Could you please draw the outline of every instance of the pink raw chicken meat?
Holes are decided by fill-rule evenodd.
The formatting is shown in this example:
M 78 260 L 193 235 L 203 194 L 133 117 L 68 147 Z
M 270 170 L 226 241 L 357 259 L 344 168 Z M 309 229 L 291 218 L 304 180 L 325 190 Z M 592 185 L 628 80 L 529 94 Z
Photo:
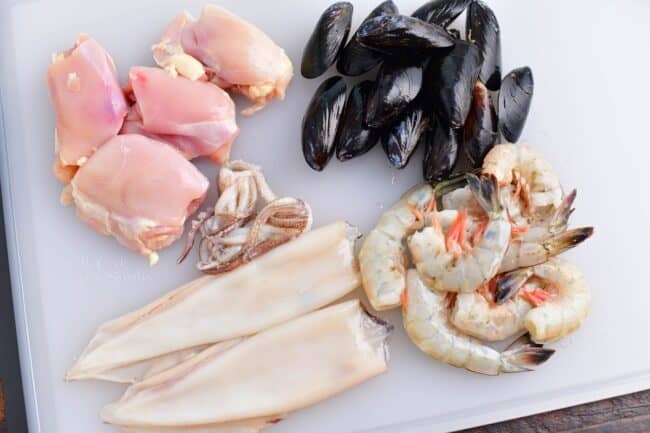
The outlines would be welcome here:
M 214 5 L 205 5 L 199 19 L 195 21 L 189 13 L 183 12 L 169 25 L 158 44 L 153 46 L 153 55 L 158 65 L 170 71 L 187 77 L 193 80 L 206 78 L 225 88 L 230 87 L 241 93 L 254 102 L 253 106 L 241 112 L 246 115 L 252 114 L 262 108 L 274 99 L 284 99 L 286 89 L 293 75 L 293 67 L 284 50 L 277 45 L 261 30 L 226 10 Z
M 229 157 L 231 145 L 240 132 L 235 120 L 235 106 L 229 95 L 223 90 L 213 84 L 207 82 L 193 81 L 183 77 L 173 76 L 161 69 L 148 67 L 134 67 L 130 69 L 127 91 L 135 101 L 121 133 L 140 133 L 168 143 L 180 150 L 186 158 L 190 159 L 200 156 L 207 156 L 217 163 L 224 163 Z
M 181 236 L 185 219 L 198 208 L 204 199 L 208 186 L 208 181 L 202 173 L 176 150 L 167 144 L 137 134 L 128 134 L 114 137 L 103 145 L 77 172 L 71 182 L 71 194 L 80 218 L 102 234 L 115 236 L 118 241 L 129 248 L 149 257 L 150 263 L 155 264 L 158 258 L 156 251 L 167 246 Z
M 119 132 L 127 111 L 127 104 L 119 83 L 114 63 L 108 53 L 93 39 L 86 35 L 80 35 L 72 48 L 63 53 L 53 55 L 52 63 L 47 72 L 47 78 L 50 95 L 56 115 L 55 146 L 56 157 L 54 169 L 57 178 L 66 183 L 70 181 L 77 167 L 81 165 L 105 142 Z

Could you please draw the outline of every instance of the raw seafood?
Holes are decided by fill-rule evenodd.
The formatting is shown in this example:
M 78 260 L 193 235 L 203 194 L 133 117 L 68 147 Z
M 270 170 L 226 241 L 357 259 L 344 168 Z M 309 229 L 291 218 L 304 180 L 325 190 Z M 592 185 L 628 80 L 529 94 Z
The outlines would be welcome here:
M 412 155 L 417 147 L 423 139 L 428 127 L 429 120 L 421 107 L 414 105 L 397 122 L 386 129 L 385 134 L 381 142 L 383 150 L 386 154 L 389 161 L 393 167 L 400 169 L 404 168 L 408 163 Z
M 376 17 L 363 23 L 357 33 L 357 40 L 364 46 L 382 51 L 401 54 L 406 51 L 415 54 L 421 53 L 425 56 L 431 49 L 452 47 L 455 41 L 443 27 L 408 16 L 393 14 L 388 14 Z
M 359 253 L 359 261 L 364 290 L 374 310 L 387 310 L 400 305 L 400 298 L 406 286 L 405 274 L 408 265 L 404 243 L 407 237 L 424 226 L 425 220 L 434 209 L 435 202 L 433 189 L 428 183 L 416 187 L 409 191 L 394 205 L 382 215 L 376 225 L 367 235 Z
M 479 76 L 480 81 L 490 90 L 495 91 L 499 90 L 501 83 L 501 54 L 500 29 L 497 18 L 492 10 L 482 0 L 473 0 L 468 7 L 466 25 L 466 40 L 476 45 L 480 49 L 482 60 Z
M 419 94 L 422 84 L 422 66 L 403 65 L 395 62 L 384 62 L 377 75 L 377 81 L 368 103 L 365 121 L 372 128 L 380 128 L 388 125 L 400 117 L 406 108 Z
M 531 344 L 520 344 L 501 353 L 479 341 L 460 332 L 449 322 L 450 309 L 448 295 L 428 287 L 423 282 L 416 271 L 412 269 L 407 272 L 407 283 L 403 305 L 403 319 L 405 330 L 413 342 L 425 353 L 437 360 L 472 371 L 489 375 L 503 373 L 527 371 L 544 362 L 553 355 L 554 350 Z
M 366 80 L 359 83 L 353 87 L 347 99 L 339 125 L 336 140 L 336 156 L 341 162 L 364 154 L 374 147 L 378 141 L 378 131 L 369 128 L 365 123 L 366 112 L 369 98 L 371 94 L 374 85 L 370 80 Z
M 518 140 L 522 132 L 529 112 L 534 90 L 534 83 L 532 71 L 529 67 L 522 67 L 514 70 L 507 74 L 502 81 L 498 99 L 499 125 L 499 129 L 506 140 L 513 143 Z
M 151 265 L 158 261 L 157 251 L 169 245 L 181 236 L 186 218 L 198 208 L 204 199 L 208 186 L 208 180 L 176 150 L 167 144 L 153 140 L 141 135 L 129 134 L 114 137 L 104 144 L 77 172 L 69 185 L 71 197 L 76 206 L 77 216 L 100 233 L 113 236 L 125 246 L 148 257 Z
M 339 121 L 343 113 L 346 99 L 346 85 L 341 77 L 335 76 L 327 79 L 318 87 L 310 102 L 302 121 L 302 149 L 305 160 L 310 167 L 317 171 L 322 171 L 328 163 L 335 151 L 336 138 Z
M 471 106 L 471 97 L 474 86 L 478 78 L 481 62 L 480 52 L 476 46 L 463 41 L 456 41 L 452 50 L 446 53 L 433 56 L 424 72 L 424 81 L 428 83 L 426 88 L 433 108 L 436 112 L 440 121 L 445 125 L 454 128 L 461 128 L 464 124 Z
M 213 209 L 200 213 L 192 225 L 186 246 L 179 259 L 179 263 L 185 258 L 193 246 L 196 234 L 200 234 L 198 269 L 206 273 L 215 274 L 230 271 L 241 265 L 302 234 L 311 228 L 312 216 L 310 207 L 301 200 L 290 197 L 277 198 L 268 185 L 259 167 L 242 161 L 233 161 L 224 165 L 219 173 L 218 186 L 220 195 Z M 263 207 L 258 211 L 261 200 Z
M 241 93 L 253 102 L 253 106 L 244 110 L 242 114 L 249 115 L 263 108 L 274 99 L 284 99 L 286 89 L 293 75 L 293 67 L 284 50 L 275 44 L 268 36 L 255 26 L 224 9 L 215 5 L 207 4 L 203 9 L 200 17 L 196 21 L 186 12 L 181 13 L 168 27 L 158 43 L 152 47 L 154 58 L 158 65 L 167 70 L 194 80 L 205 77 L 224 88 L 230 88 Z
M 173 427 L 129 426 L 118 426 L 127 433 L 257 433 L 263 429 L 271 426 L 282 420 L 282 415 L 271 416 L 247 419 L 223 423 L 217 423 L 211 424 Z
M 492 99 L 486 87 L 480 81 L 476 81 L 472 95 L 472 102 L 470 110 L 463 129 L 463 136 L 464 140 L 463 147 L 468 158 L 474 167 L 480 167 L 485 156 L 496 143 L 498 138 L 497 123 L 498 123 L 497 116 Z
M 432 0 L 419 7 L 412 15 L 412 16 L 422 20 L 436 24 L 446 28 L 464 11 L 472 0 Z
M 214 354 L 210 348 L 198 355 L 162 373 L 131 386 L 119 401 L 105 407 L 101 414 L 103 421 L 113 424 L 128 426 L 176 426 L 209 424 L 282 414 L 310 405 L 343 391 L 386 371 L 388 354 L 385 340 L 390 332 L 391 326 L 371 316 L 363 310 L 357 299 L 308 314 L 252 336 L 226 352 Z
M 204 82 L 192 81 L 186 78 L 172 75 L 158 68 L 144 67 L 133 67 L 130 71 L 127 87 L 134 103 L 121 133 L 140 133 L 170 144 L 179 149 L 184 156 L 190 159 L 200 156 L 207 156 L 217 163 L 223 163 L 228 159 L 231 146 L 240 131 L 235 120 L 235 106 L 229 95 L 217 86 Z
M 514 271 L 503 278 L 501 284 L 508 287 L 522 287 L 530 278 L 534 277 L 546 283 L 547 287 L 541 292 L 536 293 L 528 297 L 536 306 L 525 317 L 525 326 L 534 341 L 540 343 L 553 342 L 577 330 L 588 314 L 591 297 L 585 277 L 576 266 L 564 260 L 557 258 L 552 258 L 545 262 L 530 268 Z M 512 280 L 520 284 L 511 284 Z
M 492 177 L 477 177 L 468 173 L 467 178 L 473 195 L 487 216 L 486 221 L 470 245 L 465 239 L 465 226 L 468 213 L 464 210 L 460 211 L 453 225 L 445 235 L 436 216 L 433 216 L 431 225 L 412 235 L 408 242 L 410 252 L 417 270 L 428 285 L 440 291 L 463 292 L 473 292 L 496 275 L 510 240 L 511 226 L 501 200 L 496 180 Z
M 82 33 L 70 50 L 52 55 L 52 63 L 47 72 L 47 79 L 50 96 L 56 115 L 55 144 L 56 159 L 54 165 L 54 172 L 58 179 L 65 183 L 69 182 L 76 170 L 103 144 L 119 132 L 127 111 L 126 102 L 120 86 L 114 64 L 108 53 L 93 39 Z
M 350 30 L 353 11 L 353 7 L 351 3 L 347 2 L 336 2 L 330 6 L 323 12 L 316 25 L 306 45 L 302 56 L 301 73 L 305 78 L 315 78 L 321 75 L 335 62 L 345 45 Z
M 442 124 L 435 115 L 430 118 L 429 128 L 425 136 L 425 151 L 423 161 L 423 177 L 428 181 L 439 182 L 449 177 L 456 165 L 458 155 L 459 141 L 459 135 L 457 131 L 449 127 Z
M 360 280 L 352 247 L 357 232 L 344 222 L 337 222 L 305 234 L 232 271 L 218 276 L 205 276 L 184 285 L 139 310 L 103 324 L 67 375 L 68 379 L 111 378 L 105 373 L 116 368 L 136 364 L 155 357 L 204 344 L 217 342 L 252 334 L 326 305 L 343 296 L 360 285 Z
M 382 54 L 376 51 L 361 45 L 357 39 L 357 32 L 355 32 L 350 39 L 350 40 L 341 52 L 340 56 L 337 63 L 337 70 L 342 74 L 348 76 L 356 76 L 361 75 L 371 70 L 382 62 Z M 391 0 L 386 0 L 379 4 L 365 19 L 360 26 L 362 26 L 368 21 L 379 16 L 389 14 L 398 14 L 398 9 L 395 3 Z

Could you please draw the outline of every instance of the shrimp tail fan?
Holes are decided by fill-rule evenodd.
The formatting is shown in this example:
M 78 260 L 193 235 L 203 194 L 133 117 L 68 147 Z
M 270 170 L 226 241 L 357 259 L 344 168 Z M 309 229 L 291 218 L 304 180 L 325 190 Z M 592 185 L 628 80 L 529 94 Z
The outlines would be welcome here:
M 501 360 L 502 360 L 501 371 L 506 373 L 528 371 L 532 370 L 537 366 L 545 362 L 555 353 L 555 349 L 544 348 L 543 345 L 534 343 L 530 338 L 530 334 L 524 334 L 510 345 L 506 351 L 502 353 Z
M 593 235 L 594 231 L 594 227 L 583 227 L 565 231 L 549 238 L 543 242 L 543 246 L 548 252 L 550 256 L 555 256 L 575 247 Z
M 503 205 L 500 198 L 498 182 L 493 175 L 481 175 L 480 177 L 473 174 L 467 174 L 467 181 L 470 189 L 473 195 L 483 210 L 489 215 L 501 213 L 503 209 Z

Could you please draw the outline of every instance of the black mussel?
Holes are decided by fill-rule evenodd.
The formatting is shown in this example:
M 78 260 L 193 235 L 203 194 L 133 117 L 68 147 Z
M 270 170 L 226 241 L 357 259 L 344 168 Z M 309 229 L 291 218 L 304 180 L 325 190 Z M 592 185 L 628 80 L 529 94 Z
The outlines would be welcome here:
M 425 147 L 423 163 L 423 176 L 427 181 L 438 182 L 447 179 L 454 169 L 457 160 L 459 144 L 459 132 L 451 128 L 440 123 L 434 116 L 430 121 L 430 125 L 425 137 Z
M 339 123 L 336 141 L 336 155 L 339 160 L 344 161 L 361 155 L 369 151 L 378 141 L 378 131 L 371 129 L 365 125 L 365 114 L 368 101 L 374 86 L 371 81 L 366 80 L 354 86 L 351 91 L 347 99 L 343 113 Z
M 337 68 L 340 73 L 349 76 L 356 76 L 361 75 L 371 70 L 381 62 L 383 58 L 383 53 L 377 51 L 363 46 L 357 41 L 356 32 L 342 51 L 337 64 Z M 379 16 L 393 14 L 398 14 L 398 8 L 392 0 L 386 0 L 375 8 L 362 23 L 362 25 L 366 22 Z
M 489 90 L 495 91 L 499 89 L 501 82 L 501 53 L 500 30 L 498 22 L 494 13 L 486 4 L 479 0 L 474 0 L 469 6 L 467 15 L 466 28 L 466 39 L 478 46 L 483 59 L 481 69 L 479 74 L 479 78 Z
M 499 128 L 505 139 L 509 142 L 515 143 L 519 138 L 523 129 L 530 107 L 531 101 L 533 96 L 534 86 L 532 71 L 529 67 L 522 67 L 514 70 L 505 76 L 501 84 L 498 101 Z
M 407 165 L 410 158 L 420 142 L 424 138 L 429 122 L 428 118 L 421 107 L 415 106 L 408 110 L 406 114 L 383 132 L 382 142 L 382 146 L 390 162 L 395 168 L 402 169 Z
M 346 101 L 346 84 L 342 77 L 336 76 L 324 81 L 317 89 L 309 104 L 303 120 L 302 129 L 302 146 L 304 157 L 308 165 L 315 170 L 322 171 L 331 158 L 334 152 L 336 135 L 339 122 Z
M 406 51 L 411 52 L 450 47 L 454 45 L 454 39 L 443 27 L 411 17 L 402 15 L 384 15 L 367 21 L 359 29 L 357 33 L 357 40 L 364 46 L 382 51 L 402 54 Z
M 378 75 L 372 94 L 369 100 L 365 118 L 366 124 L 372 128 L 380 128 L 387 125 L 400 116 L 400 115 L 410 102 L 414 100 L 420 92 L 422 84 L 422 70 L 421 66 L 414 66 L 404 65 L 387 61 L 383 63 Z
M 458 17 L 467 7 L 471 0 L 434 0 L 426 3 L 417 9 L 412 15 L 412 16 L 425 21 L 446 27 Z
M 453 128 L 459 128 L 463 126 L 471 105 L 473 87 L 477 80 L 480 67 L 481 58 L 479 50 L 475 45 L 462 41 L 457 41 L 454 47 L 449 53 L 433 57 L 425 70 L 424 80 L 427 85 L 426 89 L 430 98 L 429 102 L 437 113 L 442 123 Z
M 328 7 L 323 13 L 319 19 L 307 43 L 302 56 L 301 73 L 306 78 L 315 78 L 321 75 L 335 62 L 346 42 L 350 30 L 353 10 L 352 4 L 348 2 L 337 2 Z
M 447 29 L 448 32 L 454 39 L 459 40 L 461 39 L 461 34 L 459 30 L 457 29 Z
M 494 145 L 498 139 L 497 122 L 497 116 L 492 99 L 487 88 L 481 81 L 477 81 L 473 91 L 471 108 L 463 129 L 463 144 L 466 155 L 474 167 L 480 167 L 486 154 Z

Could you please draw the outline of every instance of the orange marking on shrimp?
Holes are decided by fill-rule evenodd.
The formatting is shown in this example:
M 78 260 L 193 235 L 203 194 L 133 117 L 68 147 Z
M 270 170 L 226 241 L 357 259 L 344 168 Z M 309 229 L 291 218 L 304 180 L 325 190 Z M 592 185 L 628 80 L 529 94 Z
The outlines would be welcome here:
M 544 302 L 550 298 L 551 294 L 545 290 L 540 288 L 536 288 L 532 289 L 528 288 L 523 291 L 522 296 L 534 306 L 538 307 L 544 303 Z
M 407 204 L 406 206 L 416 218 L 416 222 L 420 222 L 424 221 L 424 216 L 421 211 L 414 206 L 415 205 Z
M 408 296 L 406 288 L 405 287 L 400 296 L 400 301 L 402 306 L 402 310 L 404 314 L 407 314 L 408 312 Z
M 476 245 L 482 238 L 489 224 L 489 220 L 485 219 L 480 223 L 480 224 L 474 234 L 472 235 L 471 240 L 472 245 Z
M 432 211 L 437 211 L 437 207 L 435 195 L 433 195 L 426 208 L 426 212 L 429 213 L 434 212 Z
M 446 241 L 446 245 L 447 251 L 452 252 L 456 255 L 461 255 L 465 242 L 465 225 L 468 215 L 466 210 L 462 209 L 458 213 L 447 234 Z

